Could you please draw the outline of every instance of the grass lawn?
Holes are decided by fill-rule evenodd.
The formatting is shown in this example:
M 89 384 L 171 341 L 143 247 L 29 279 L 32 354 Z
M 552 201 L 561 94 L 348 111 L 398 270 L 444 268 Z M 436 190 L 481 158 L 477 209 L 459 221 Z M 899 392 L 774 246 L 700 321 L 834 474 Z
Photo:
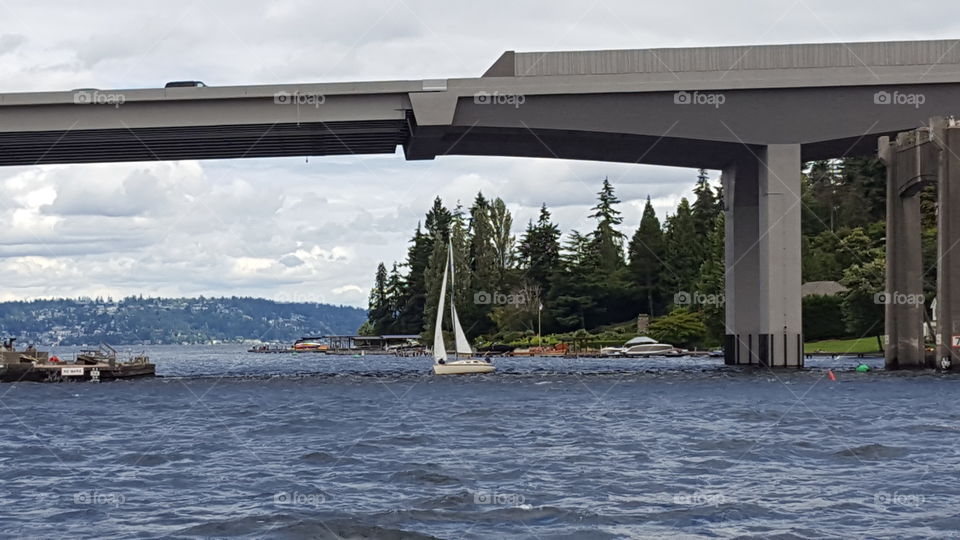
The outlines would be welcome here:
M 808 354 L 818 352 L 840 354 L 880 353 L 876 337 L 871 336 L 857 339 L 837 340 L 828 340 L 812 342 L 808 342 L 804 344 L 804 352 Z

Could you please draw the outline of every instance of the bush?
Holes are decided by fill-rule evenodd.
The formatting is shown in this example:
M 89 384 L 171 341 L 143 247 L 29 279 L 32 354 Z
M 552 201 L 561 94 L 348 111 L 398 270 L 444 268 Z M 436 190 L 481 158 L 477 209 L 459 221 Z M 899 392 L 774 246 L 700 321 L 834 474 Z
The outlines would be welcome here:
M 651 323 L 649 329 L 650 336 L 659 341 L 681 347 L 688 348 L 702 344 L 705 340 L 707 331 L 702 313 L 690 311 L 684 308 L 674 309 L 669 315 L 658 318 Z
M 813 295 L 803 298 L 802 302 L 803 318 L 803 332 L 805 341 L 814 341 L 846 337 L 849 335 L 845 326 L 842 307 L 843 301 L 842 297 L 838 295 Z

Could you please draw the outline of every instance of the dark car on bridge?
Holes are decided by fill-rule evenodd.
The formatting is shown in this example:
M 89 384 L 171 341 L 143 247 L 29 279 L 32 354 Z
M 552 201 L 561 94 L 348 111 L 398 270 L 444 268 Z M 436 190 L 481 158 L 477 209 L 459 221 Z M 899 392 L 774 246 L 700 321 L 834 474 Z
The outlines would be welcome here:
M 174 88 L 197 87 L 206 87 L 207 85 L 201 81 L 172 81 L 166 83 L 165 88 Z

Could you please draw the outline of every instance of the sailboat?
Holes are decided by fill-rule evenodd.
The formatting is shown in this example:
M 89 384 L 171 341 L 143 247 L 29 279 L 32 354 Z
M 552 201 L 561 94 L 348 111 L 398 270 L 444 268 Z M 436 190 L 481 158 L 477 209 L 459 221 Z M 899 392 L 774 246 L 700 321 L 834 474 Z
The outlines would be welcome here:
M 473 351 L 466 337 L 461 324 L 457 315 L 454 299 L 454 286 L 455 278 L 453 269 L 452 242 L 448 247 L 448 256 L 444 271 L 437 309 L 433 348 L 434 364 L 433 368 L 435 374 L 458 374 L 489 373 L 496 370 L 488 361 L 476 358 L 471 358 Z M 451 285 L 450 300 L 450 312 L 455 338 L 455 355 L 453 359 L 448 359 L 446 348 L 443 337 L 442 326 L 448 277 Z M 467 358 L 460 359 L 461 355 Z

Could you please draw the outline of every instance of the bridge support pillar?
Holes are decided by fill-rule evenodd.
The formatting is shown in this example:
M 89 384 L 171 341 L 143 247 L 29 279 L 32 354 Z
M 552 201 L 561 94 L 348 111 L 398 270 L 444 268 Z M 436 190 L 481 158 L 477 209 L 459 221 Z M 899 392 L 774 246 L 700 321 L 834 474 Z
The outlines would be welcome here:
M 800 175 L 801 171 L 800 146 L 796 144 L 766 145 L 753 157 L 737 160 L 723 169 L 724 205 L 726 215 L 725 248 L 726 270 L 726 328 L 725 363 L 731 365 L 750 365 L 798 368 L 803 366 L 801 283 Z
M 937 338 L 936 359 L 941 368 L 960 369 L 960 284 L 960 122 L 954 119 L 946 120 L 938 118 L 933 120 L 934 137 L 941 147 L 938 175 L 938 241 Z
M 886 136 L 879 139 L 878 155 L 887 167 L 886 284 L 885 292 L 874 301 L 884 302 L 885 333 L 888 339 L 885 348 L 885 365 L 887 369 L 921 368 L 924 364 L 923 321 L 924 317 L 921 207 L 919 193 L 927 182 L 935 178 L 935 169 L 929 170 L 937 164 L 936 146 L 930 139 L 930 130 L 923 129 L 910 132 L 900 133 L 893 142 Z

